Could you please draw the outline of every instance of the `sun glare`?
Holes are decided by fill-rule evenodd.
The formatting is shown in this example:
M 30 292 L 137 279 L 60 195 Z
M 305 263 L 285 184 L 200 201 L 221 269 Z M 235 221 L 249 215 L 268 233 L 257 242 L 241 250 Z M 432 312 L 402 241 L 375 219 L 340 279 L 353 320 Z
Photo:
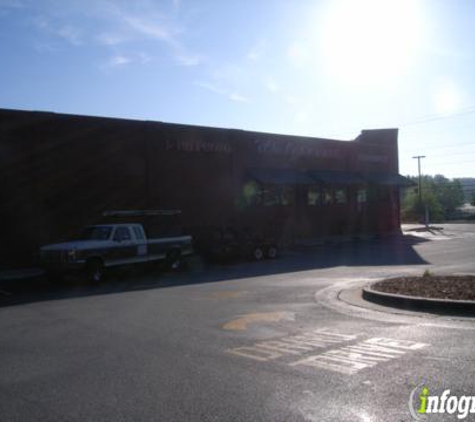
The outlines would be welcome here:
M 346 83 L 353 85 L 383 84 L 394 81 L 396 77 L 403 75 L 408 68 L 420 40 L 422 20 L 420 19 L 417 0 L 337 0 L 328 2 L 328 6 L 319 38 L 321 43 L 324 63 L 331 75 Z
M 440 114 L 450 114 L 456 112 L 460 108 L 461 104 L 461 97 L 459 91 L 455 85 L 451 80 L 440 80 L 435 90 L 433 99 L 436 111 Z

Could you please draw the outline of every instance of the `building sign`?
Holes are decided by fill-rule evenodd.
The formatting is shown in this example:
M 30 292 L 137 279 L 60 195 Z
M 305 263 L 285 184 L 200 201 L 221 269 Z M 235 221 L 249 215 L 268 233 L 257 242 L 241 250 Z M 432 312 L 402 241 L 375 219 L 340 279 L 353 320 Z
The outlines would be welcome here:
M 186 140 L 178 139 L 176 140 L 167 140 L 166 145 L 166 150 L 173 150 L 187 152 L 193 152 L 216 153 L 225 153 L 227 154 L 232 152 L 231 145 L 227 142 L 198 139 Z
M 340 148 L 323 147 L 317 144 L 312 144 L 290 140 L 288 141 L 272 139 L 255 139 L 254 143 L 259 154 L 264 154 L 284 156 L 292 158 L 297 158 L 302 157 L 322 159 L 343 159 Z

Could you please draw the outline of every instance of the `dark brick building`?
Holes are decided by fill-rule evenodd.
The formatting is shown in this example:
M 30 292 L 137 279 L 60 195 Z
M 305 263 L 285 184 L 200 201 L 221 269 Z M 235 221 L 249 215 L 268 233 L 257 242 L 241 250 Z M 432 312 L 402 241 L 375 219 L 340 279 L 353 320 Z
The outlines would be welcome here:
M 342 141 L 153 122 L 9 110 L 0 110 L 0 219 L 2 226 L 0 242 L 0 268 L 28 265 L 40 245 L 58 241 L 74 236 L 83 226 L 97 222 L 105 210 L 177 208 L 182 210 L 182 220 L 186 230 L 198 237 L 217 229 L 226 227 L 243 228 L 285 241 L 335 234 L 381 233 L 399 230 L 399 187 L 406 181 L 398 175 L 397 129 L 372 130 L 364 131 L 353 141 Z

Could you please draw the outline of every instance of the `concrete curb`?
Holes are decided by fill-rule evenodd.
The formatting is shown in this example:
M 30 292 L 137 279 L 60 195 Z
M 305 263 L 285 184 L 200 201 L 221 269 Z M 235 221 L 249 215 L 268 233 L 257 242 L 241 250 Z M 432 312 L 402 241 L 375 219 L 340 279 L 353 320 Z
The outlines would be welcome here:
M 475 301 L 440 299 L 428 298 L 416 296 L 412 296 L 387 293 L 377 291 L 372 288 L 373 283 L 362 288 L 362 297 L 366 300 L 380 305 L 413 311 L 418 311 L 449 315 L 475 315 Z

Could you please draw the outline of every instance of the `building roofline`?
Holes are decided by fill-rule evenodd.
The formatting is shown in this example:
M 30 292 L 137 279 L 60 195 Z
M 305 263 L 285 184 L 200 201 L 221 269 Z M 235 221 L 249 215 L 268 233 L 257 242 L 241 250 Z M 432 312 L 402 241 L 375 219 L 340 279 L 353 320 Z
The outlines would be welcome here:
M 308 136 L 288 134 L 248 130 L 236 128 L 230 128 L 211 126 L 187 124 L 181 123 L 165 122 L 158 120 L 138 119 L 104 116 L 90 115 L 67 113 L 60 113 L 52 111 L 30 110 L 0 108 L 0 115 L 3 113 L 17 113 L 34 115 L 39 116 L 54 116 L 66 118 L 100 119 L 114 121 L 152 124 L 157 125 L 162 125 L 180 127 L 213 130 L 224 130 L 248 133 L 249 134 L 255 134 L 259 136 L 266 135 L 277 137 L 288 137 L 297 138 L 303 140 L 335 142 L 346 142 L 357 141 L 364 133 L 371 132 L 391 131 L 398 130 L 394 128 L 382 129 L 365 129 L 354 139 L 345 139 L 347 140 Z

